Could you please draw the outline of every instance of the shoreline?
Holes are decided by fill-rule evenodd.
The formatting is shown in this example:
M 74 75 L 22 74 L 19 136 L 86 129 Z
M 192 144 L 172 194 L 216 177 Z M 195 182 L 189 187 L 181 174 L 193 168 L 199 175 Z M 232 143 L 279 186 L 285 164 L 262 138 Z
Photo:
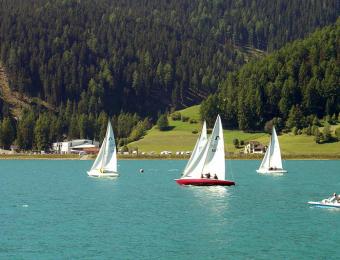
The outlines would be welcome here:
M 60 155 L 54 154 L 38 155 L 16 154 L 0 154 L 0 160 L 94 160 L 96 156 L 90 155 L 80 157 L 79 155 Z M 340 154 L 321 154 L 317 155 L 313 154 L 302 154 L 298 155 L 292 154 L 287 155 L 283 154 L 282 157 L 283 160 L 340 160 Z M 155 155 L 146 156 L 128 155 L 118 155 L 118 160 L 188 160 L 190 156 L 173 156 L 165 155 L 167 156 Z M 227 160 L 262 160 L 263 155 L 229 155 L 224 158 Z

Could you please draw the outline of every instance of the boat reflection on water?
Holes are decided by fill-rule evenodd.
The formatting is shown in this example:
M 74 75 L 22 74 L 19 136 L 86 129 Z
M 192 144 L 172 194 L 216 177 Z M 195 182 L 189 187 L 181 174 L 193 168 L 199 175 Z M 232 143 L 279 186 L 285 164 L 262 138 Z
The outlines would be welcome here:
M 206 187 L 206 189 L 202 189 L 203 191 L 205 190 L 205 192 L 210 194 L 210 196 L 219 197 L 219 198 L 223 198 L 227 197 L 229 193 L 227 188 L 222 186 L 209 186 L 211 187 Z
M 224 213 L 224 211 L 228 209 L 229 203 L 229 201 L 232 195 L 231 194 L 227 187 L 219 186 L 211 186 L 207 187 L 197 186 L 187 186 L 186 189 L 190 190 L 191 193 L 192 191 L 193 196 L 197 198 L 199 203 L 205 208 L 211 210 L 219 215 Z

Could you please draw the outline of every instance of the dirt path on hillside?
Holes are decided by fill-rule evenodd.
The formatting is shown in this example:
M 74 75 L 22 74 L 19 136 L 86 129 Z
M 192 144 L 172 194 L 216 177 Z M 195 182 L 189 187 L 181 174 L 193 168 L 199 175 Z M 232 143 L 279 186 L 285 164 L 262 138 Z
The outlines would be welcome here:
M 11 114 L 16 117 L 19 117 L 23 108 L 29 108 L 29 104 L 19 99 L 18 95 L 19 93 L 12 92 L 10 89 L 9 84 L 8 78 L 4 68 L 0 63 L 0 98 L 2 98 L 5 102 L 9 104 Z
M 15 117 L 19 118 L 22 113 L 23 109 L 27 109 L 31 108 L 34 104 L 38 104 L 44 107 L 48 110 L 54 110 L 53 106 L 52 106 L 46 102 L 38 98 L 31 98 L 22 94 L 17 91 L 10 90 L 8 77 L 4 66 L 3 66 L 0 61 L 0 98 L 4 100 L 5 102 L 9 104 L 10 112 Z

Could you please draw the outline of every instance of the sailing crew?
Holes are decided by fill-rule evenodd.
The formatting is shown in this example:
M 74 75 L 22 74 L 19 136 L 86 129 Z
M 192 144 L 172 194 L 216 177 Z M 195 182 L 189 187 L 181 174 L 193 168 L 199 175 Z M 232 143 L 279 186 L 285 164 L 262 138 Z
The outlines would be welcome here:
M 217 181 L 218 178 L 216 174 L 214 174 L 214 179 L 216 179 Z
M 337 201 L 337 199 L 338 195 L 334 192 L 332 198 L 331 196 L 331 200 L 329 201 L 333 202 Z
M 210 172 L 209 174 L 208 172 L 206 175 L 206 179 L 207 177 L 209 179 L 211 176 Z

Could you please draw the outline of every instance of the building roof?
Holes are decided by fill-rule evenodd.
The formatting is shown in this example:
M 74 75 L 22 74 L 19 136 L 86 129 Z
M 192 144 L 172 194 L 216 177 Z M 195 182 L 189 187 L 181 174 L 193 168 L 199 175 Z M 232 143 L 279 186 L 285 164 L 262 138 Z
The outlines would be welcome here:
M 259 143 L 260 144 L 255 145 L 254 148 L 255 149 L 263 149 L 266 147 L 264 145 Z
M 79 149 L 92 148 L 96 148 L 97 146 L 93 144 L 80 144 L 82 145 L 73 146 L 72 149 Z

